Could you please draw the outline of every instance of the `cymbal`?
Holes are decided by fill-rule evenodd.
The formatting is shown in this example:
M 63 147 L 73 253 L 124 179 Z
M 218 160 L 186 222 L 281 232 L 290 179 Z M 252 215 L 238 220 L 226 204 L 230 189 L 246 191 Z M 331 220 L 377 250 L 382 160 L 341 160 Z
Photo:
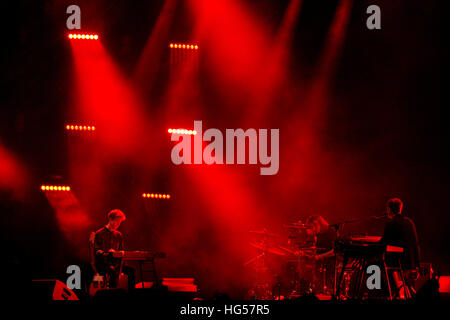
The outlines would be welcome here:
M 285 228 L 302 229 L 312 229 L 312 226 L 304 224 L 294 223 L 290 224 L 284 225 Z
M 307 250 L 314 250 L 321 249 L 323 248 L 319 248 L 315 246 L 311 246 L 307 247 L 305 247 L 298 249 L 300 250 L 304 250 L 302 251 Z
M 382 237 L 380 236 L 353 236 L 349 239 L 355 242 L 364 242 L 375 243 L 380 241 Z
M 263 230 L 250 230 L 249 233 L 251 233 L 263 236 L 274 237 L 281 237 L 277 234 L 269 232 L 265 229 L 261 229 Z
M 291 255 L 295 255 L 295 251 L 290 249 L 283 246 L 280 246 L 278 247 L 285 251 L 289 254 Z
M 276 246 L 272 246 L 265 244 L 263 244 L 259 242 L 252 241 L 248 243 L 251 245 L 249 246 L 251 246 L 262 251 L 264 251 L 277 255 L 282 256 L 286 256 L 288 252 L 283 248 L 281 247 Z

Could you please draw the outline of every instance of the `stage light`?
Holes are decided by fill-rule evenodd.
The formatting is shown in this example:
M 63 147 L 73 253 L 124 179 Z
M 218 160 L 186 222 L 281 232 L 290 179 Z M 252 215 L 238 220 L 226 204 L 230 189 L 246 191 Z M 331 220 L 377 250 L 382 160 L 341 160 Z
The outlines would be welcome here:
M 178 134 L 191 135 L 195 135 L 198 133 L 194 130 L 178 129 L 174 129 L 170 128 L 172 129 L 168 129 L 168 133 Z
M 66 130 L 71 131 L 94 131 L 96 130 L 95 126 L 77 125 L 66 125 Z
M 96 34 L 72 34 L 72 33 L 68 35 L 69 40 L 70 39 L 75 39 L 98 40 L 99 36 Z
M 46 185 L 42 185 L 41 188 L 42 191 L 46 191 L 65 192 L 70 191 L 70 187 L 68 186 L 60 186 Z
M 199 48 L 198 45 L 188 44 L 178 44 L 170 43 L 169 46 L 172 49 L 189 49 L 189 50 L 193 49 L 197 50 Z
M 143 193 L 142 196 L 144 198 L 161 199 L 170 199 L 171 196 L 167 194 L 158 194 L 150 193 L 152 194 L 147 193 Z

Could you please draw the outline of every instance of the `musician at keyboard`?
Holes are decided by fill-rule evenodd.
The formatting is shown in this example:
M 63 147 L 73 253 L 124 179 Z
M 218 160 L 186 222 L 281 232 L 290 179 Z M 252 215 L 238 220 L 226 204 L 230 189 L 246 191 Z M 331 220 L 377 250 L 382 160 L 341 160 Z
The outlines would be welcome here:
M 95 260 L 95 267 L 100 275 L 109 275 L 109 287 L 113 288 L 117 286 L 121 263 L 121 258 L 114 257 L 113 254 L 124 250 L 123 245 L 123 238 L 122 233 L 117 230 L 122 222 L 126 220 L 126 215 L 120 210 L 116 209 L 108 212 L 108 221 L 107 225 L 95 232 L 94 244 Z M 122 273 L 128 275 L 128 288 L 130 289 L 134 288 L 135 280 L 134 269 L 127 266 L 122 266 Z
M 386 206 L 386 215 L 390 220 L 386 223 L 383 236 L 380 242 L 387 245 L 404 248 L 400 260 L 402 269 L 407 273 L 409 278 L 417 278 L 417 270 L 419 266 L 420 256 L 420 249 L 415 225 L 413 221 L 402 214 L 403 203 L 399 198 L 388 199 Z M 401 283 L 399 283 L 398 274 L 394 274 L 395 282 L 401 286 Z M 394 262 L 388 261 L 386 263 L 392 263 Z

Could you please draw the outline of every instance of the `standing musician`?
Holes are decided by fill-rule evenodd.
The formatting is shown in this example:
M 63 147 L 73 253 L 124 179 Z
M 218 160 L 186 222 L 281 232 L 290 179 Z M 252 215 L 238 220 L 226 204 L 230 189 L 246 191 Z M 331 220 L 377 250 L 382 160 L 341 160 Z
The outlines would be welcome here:
M 401 267 L 406 271 L 407 279 L 417 280 L 420 257 L 420 249 L 415 225 L 413 221 L 402 214 L 403 202 L 397 198 L 392 198 L 387 201 L 386 206 L 386 215 L 390 220 L 386 223 L 381 243 L 404 248 L 400 258 Z M 394 273 L 393 276 L 398 289 L 402 286 L 398 273 Z M 400 291 L 401 298 L 404 292 Z M 388 264 L 393 262 L 387 261 Z
M 108 221 L 107 225 L 95 232 L 94 241 L 95 265 L 97 272 L 101 275 L 109 275 L 109 285 L 111 289 L 117 287 L 121 264 L 122 263 L 121 258 L 116 258 L 111 255 L 117 251 L 123 251 L 123 238 L 122 233 L 117 230 L 122 222 L 126 220 L 126 215 L 120 210 L 116 209 L 108 212 Z M 135 277 L 133 268 L 126 266 L 122 266 L 122 272 L 128 275 L 128 288 L 133 290 L 135 283 Z

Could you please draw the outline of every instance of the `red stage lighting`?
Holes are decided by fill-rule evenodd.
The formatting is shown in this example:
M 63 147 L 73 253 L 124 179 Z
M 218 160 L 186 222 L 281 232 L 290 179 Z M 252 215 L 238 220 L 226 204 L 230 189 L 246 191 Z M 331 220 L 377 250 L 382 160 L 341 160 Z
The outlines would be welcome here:
M 171 197 L 170 195 L 166 194 L 158 194 L 150 193 L 152 194 L 147 193 L 143 193 L 142 196 L 144 198 L 161 199 L 170 199 Z
M 170 43 L 169 46 L 172 49 L 187 49 L 198 50 L 199 46 L 198 45 L 188 44 L 180 44 Z
M 195 130 L 177 129 L 168 129 L 168 133 L 180 134 L 189 135 L 196 135 L 197 133 L 197 131 Z
M 41 188 L 42 191 L 50 191 L 59 192 L 63 191 L 66 192 L 71 190 L 72 189 L 68 186 L 58 186 L 46 185 L 42 185 Z
M 69 40 L 70 39 L 77 39 L 94 40 L 98 40 L 99 38 L 100 37 L 96 34 L 72 34 L 72 33 L 68 35 Z
M 95 131 L 96 129 L 96 127 L 95 126 L 77 125 L 66 125 L 66 130 L 71 131 Z

